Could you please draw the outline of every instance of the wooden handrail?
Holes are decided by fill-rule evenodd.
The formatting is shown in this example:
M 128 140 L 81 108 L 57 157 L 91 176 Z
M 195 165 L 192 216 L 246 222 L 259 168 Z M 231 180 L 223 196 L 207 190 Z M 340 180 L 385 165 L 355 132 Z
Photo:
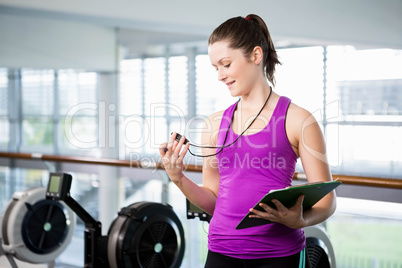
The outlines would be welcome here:
M 157 162 L 154 164 L 147 162 L 132 160 L 124 160 L 105 158 L 80 157 L 72 156 L 49 155 L 45 154 L 33 153 L 22 153 L 4 152 L 0 152 L 0 158 L 22 159 L 29 160 L 37 160 L 53 162 L 61 162 L 83 164 L 87 164 L 102 165 L 122 167 L 137 168 L 165 169 L 164 168 L 161 162 Z M 202 172 L 202 166 L 189 164 L 184 166 L 184 170 L 194 172 Z
M 141 168 L 164 169 L 162 163 L 158 162 L 152 165 L 151 163 L 131 160 L 124 160 L 101 158 L 81 157 L 65 156 L 27 153 L 0 152 L 0 158 L 35 160 L 54 162 L 64 162 L 82 164 L 87 164 L 104 165 L 122 167 Z M 402 189 L 402 179 L 388 178 L 342 175 L 334 174 L 332 176 L 334 180 L 337 179 L 345 184 L 387 188 L 398 189 Z M 192 172 L 202 172 L 202 166 L 189 164 L 184 166 L 184 170 Z M 304 177 L 302 173 L 295 173 L 293 179 L 295 180 L 299 180 Z

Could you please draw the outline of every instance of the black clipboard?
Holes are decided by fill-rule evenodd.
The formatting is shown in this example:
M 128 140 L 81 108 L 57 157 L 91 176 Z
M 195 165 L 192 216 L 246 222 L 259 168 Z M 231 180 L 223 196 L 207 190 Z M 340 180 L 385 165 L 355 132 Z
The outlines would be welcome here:
M 265 203 L 274 208 L 276 207 L 271 200 L 276 199 L 280 201 L 283 205 L 287 207 L 292 207 L 296 203 L 297 199 L 300 195 L 304 195 L 303 207 L 304 211 L 310 208 L 321 199 L 341 184 L 341 181 L 330 181 L 328 182 L 320 182 L 296 185 L 285 188 L 284 189 L 272 190 L 263 197 L 253 208 L 257 210 L 264 211 L 259 205 L 261 203 Z M 257 218 L 249 218 L 250 213 L 249 211 L 236 227 L 236 229 L 242 229 L 257 226 L 273 223 L 271 221 L 263 219 Z

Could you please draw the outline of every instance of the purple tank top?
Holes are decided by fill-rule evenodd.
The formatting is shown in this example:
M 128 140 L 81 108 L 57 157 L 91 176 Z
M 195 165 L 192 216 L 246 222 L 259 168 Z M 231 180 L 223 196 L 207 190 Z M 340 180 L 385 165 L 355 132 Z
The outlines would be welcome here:
M 280 97 L 269 123 L 259 132 L 249 135 L 244 135 L 234 144 L 226 148 L 216 156 L 218 163 L 220 178 L 219 191 L 213 216 L 210 223 L 208 238 L 208 247 L 211 251 L 233 257 L 246 259 L 278 257 L 288 256 L 300 252 L 305 246 L 305 237 L 302 229 L 293 229 L 277 223 L 237 230 L 235 228 L 248 211 L 268 192 L 272 189 L 280 189 L 291 185 L 296 163 L 297 157 L 288 140 L 285 128 L 285 120 L 290 100 L 285 97 Z M 236 105 L 232 104 L 223 114 L 217 141 L 217 146 L 222 146 L 228 129 L 228 134 L 225 142 L 227 146 L 239 136 L 229 127 Z

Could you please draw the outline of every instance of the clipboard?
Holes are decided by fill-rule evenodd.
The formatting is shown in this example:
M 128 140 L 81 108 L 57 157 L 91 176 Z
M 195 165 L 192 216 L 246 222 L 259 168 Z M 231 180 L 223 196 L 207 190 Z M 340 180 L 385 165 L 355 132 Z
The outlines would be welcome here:
M 282 189 L 272 190 L 263 197 L 253 208 L 260 211 L 265 211 L 258 205 L 261 203 L 267 204 L 273 208 L 277 208 L 271 200 L 276 199 L 280 201 L 283 205 L 287 207 L 292 207 L 296 203 L 297 199 L 300 195 L 304 195 L 303 210 L 306 210 L 310 208 L 325 196 L 341 184 L 341 181 L 330 181 L 326 182 L 319 182 L 303 184 L 292 186 Z M 249 211 L 236 227 L 236 229 L 242 229 L 257 226 L 273 223 L 270 221 L 265 219 L 255 218 L 248 218 L 252 213 Z

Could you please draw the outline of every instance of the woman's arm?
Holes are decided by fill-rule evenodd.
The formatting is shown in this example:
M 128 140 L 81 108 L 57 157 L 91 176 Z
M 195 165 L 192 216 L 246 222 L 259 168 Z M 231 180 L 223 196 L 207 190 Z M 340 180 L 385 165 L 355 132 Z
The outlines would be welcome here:
M 289 108 L 286 120 L 286 131 L 290 142 L 296 154 L 300 157 L 304 170 L 309 182 L 328 181 L 332 180 L 331 174 L 327 159 L 325 141 L 319 125 L 313 116 L 307 111 L 291 103 Z M 285 207 L 278 201 L 273 201 L 278 209 L 273 209 L 265 204 L 260 204 L 266 212 L 260 212 L 256 210 L 251 210 L 256 217 L 268 219 L 272 221 L 284 224 L 292 228 L 301 228 L 317 224 L 323 222 L 333 214 L 336 208 L 336 199 L 335 192 L 333 191 L 318 202 L 309 210 L 303 212 L 302 204 L 303 202 L 303 196 L 299 197 L 295 205 L 289 209 Z
M 303 167 L 305 173 L 309 182 L 326 181 L 331 181 L 332 179 L 330 168 L 328 163 L 325 140 L 319 125 L 312 114 L 299 107 L 295 106 L 294 111 L 299 116 L 295 118 L 299 123 L 295 125 L 299 128 L 295 130 L 298 140 L 298 151 Z M 305 211 L 303 215 L 304 221 L 304 227 L 314 225 L 322 222 L 329 218 L 334 212 L 336 208 L 336 198 L 335 191 L 333 191 L 324 197 L 315 205 L 309 210 Z
M 189 148 L 189 143 L 183 146 L 185 138 L 184 135 L 180 141 L 180 142 L 175 141 L 176 133 L 173 133 L 168 143 L 161 144 L 159 152 L 161 156 L 162 162 L 169 177 L 189 200 L 192 203 L 204 211 L 212 215 L 215 208 L 215 204 L 219 186 L 219 174 L 216 162 L 216 158 L 213 156 L 204 158 L 203 165 L 203 186 L 200 187 L 183 174 L 183 159 Z M 213 115 L 206 120 L 202 133 L 202 145 L 207 146 L 216 146 L 216 136 L 218 132 L 215 126 L 220 127 L 219 113 Z M 205 155 L 213 154 L 216 150 L 212 149 L 208 149 L 202 148 L 202 154 Z M 168 150 L 165 152 L 164 148 Z

